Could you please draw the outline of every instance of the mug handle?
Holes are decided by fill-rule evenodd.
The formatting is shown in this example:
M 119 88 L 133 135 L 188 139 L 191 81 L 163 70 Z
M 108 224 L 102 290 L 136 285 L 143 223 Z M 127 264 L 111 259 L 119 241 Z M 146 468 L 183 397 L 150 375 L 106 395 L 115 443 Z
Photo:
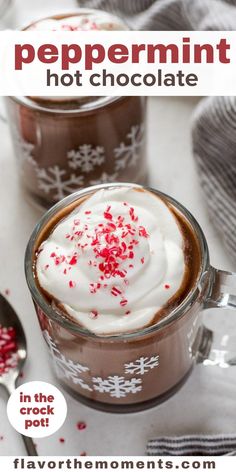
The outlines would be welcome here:
M 236 330 L 234 337 L 230 334 L 224 335 L 214 332 L 203 325 L 199 334 L 200 342 L 198 341 L 196 356 L 196 362 L 213 366 L 217 365 L 224 368 L 232 366 L 236 366 Z M 213 267 L 210 268 L 211 278 L 210 289 L 203 305 L 203 310 L 212 308 L 223 309 L 236 309 L 236 273 L 216 269 Z

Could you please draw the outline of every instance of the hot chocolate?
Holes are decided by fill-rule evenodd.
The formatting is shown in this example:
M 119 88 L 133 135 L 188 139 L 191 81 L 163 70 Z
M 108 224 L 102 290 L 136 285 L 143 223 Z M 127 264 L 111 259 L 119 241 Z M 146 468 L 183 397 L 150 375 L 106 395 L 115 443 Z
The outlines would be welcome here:
M 110 187 L 88 189 L 72 196 L 51 210 L 41 226 L 36 231 L 27 250 L 27 271 L 29 284 L 32 291 L 40 324 L 51 354 L 56 374 L 63 386 L 85 403 L 101 409 L 115 411 L 133 411 L 160 401 L 181 384 L 191 370 L 194 354 L 192 350 L 200 324 L 199 311 L 201 300 L 197 287 L 202 267 L 200 247 L 195 231 L 183 212 L 169 199 L 164 196 L 130 184 L 116 184 Z M 180 311 L 186 316 L 173 316 Z
M 6 97 L 6 106 L 21 178 L 25 190 L 32 200 L 41 207 L 49 208 L 52 204 L 69 194 L 83 187 L 100 183 L 119 181 L 128 181 L 142 183 L 147 183 L 147 165 L 145 153 L 145 121 L 146 101 L 145 97 L 81 97 Z M 86 30 L 90 29 L 123 30 L 127 28 L 121 20 L 107 13 L 96 10 L 79 9 L 75 14 L 58 15 L 35 22 L 26 29 L 41 30 L 51 29 L 56 30 Z
M 36 276 L 40 287 L 48 298 L 63 311 L 63 316 L 67 316 L 97 335 L 115 334 L 131 332 L 155 324 L 162 317 L 168 315 L 178 303 L 182 301 L 195 282 L 199 269 L 199 261 L 197 255 L 197 245 L 194 237 L 187 229 L 182 220 L 164 200 L 146 191 L 122 187 L 117 189 L 100 190 L 84 201 L 78 203 L 71 213 L 60 220 L 54 228 L 47 228 L 48 233 L 38 250 L 35 265 Z

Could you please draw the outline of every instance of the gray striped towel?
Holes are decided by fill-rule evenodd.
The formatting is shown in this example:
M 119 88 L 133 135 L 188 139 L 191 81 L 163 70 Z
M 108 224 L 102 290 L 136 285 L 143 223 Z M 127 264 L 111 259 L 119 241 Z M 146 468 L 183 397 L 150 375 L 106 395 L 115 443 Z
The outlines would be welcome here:
M 154 439 L 149 439 L 146 450 L 146 454 L 150 456 L 212 456 L 230 454 L 231 452 L 236 450 L 236 435 L 191 435 L 187 436 L 171 437 L 162 437 Z
M 231 255 L 236 261 L 236 97 L 212 97 L 201 100 L 193 117 L 192 135 L 193 139 L 193 152 L 196 159 L 202 189 L 205 194 L 211 217 L 221 235 L 222 239 Z M 118 14 L 126 20 L 134 29 L 151 30 L 236 30 L 236 0 L 79 0 L 80 6 L 99 8 Z

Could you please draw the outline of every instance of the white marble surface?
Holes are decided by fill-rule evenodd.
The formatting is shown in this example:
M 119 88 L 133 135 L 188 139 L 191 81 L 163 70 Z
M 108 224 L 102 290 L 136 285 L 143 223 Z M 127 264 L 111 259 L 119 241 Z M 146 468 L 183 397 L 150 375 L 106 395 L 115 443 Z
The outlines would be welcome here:
M 215 367 L 202 367 L 198 366 L 180 392 L 162 405 L 151 410 L 130 415 L 119 415 L 107 414 L 93 410 L 81 405 L 67 395 L 68 407 L 68 417 L 62 429 L 49 438 L 36 440 L 39 455 L 78 455 L 85 450 L 90 455 L 136 455 L 145 453 L 145 445 L 149 437 L 167 434 L 177 434 L 203 432 L 210 433 L 224 433 L 236 431 L 235 395 L 236 391 L 235 369 L 222 369 Z M 191 150 L 190 129 L 192 112 L 198 100 L 194 98 L 151 98 L 149 102 L 148 125 L 148 150 L 152 185 L 170 194 L 185 204 L 199 221 L 207 237 L 212 263 L 217 266 L 229 270 L 236 270 L 235 266 L 225 250 L 210 220 L 198 180 Z M 55 383 L 48 366 L 48 359 L 45 345 L 41 337 L 33 306 L 25 282 L 23 264 L 25 247 L 30 234 L 40 214 L 24 200 L 18 183 L 16 165 L 7 126 L 0 122 L 0 257 L 0 291 L 10 288 L 9 300 L 17 311 L 25 328 L 28 341 L 29 357 L 24 372 L 24 381 L 41 380 Z M 42 0 L 38 3 L 25 0 L 17 0 L 15 7 L 15 13 L 7 18 L 8 25 L 26 23 L 31 19 L 49 12 L 54 12 L 61 8 L 73 6 L 76 2 L 67 0 Z M 10 455 L 25 454 L 21 440 L 9 424 L 6 415 L 6 395 L 0 394 L 0 433 L 4 438 L 0 443 L 0 455 Z M 76 423 L 79 419 L 87 422 L 87 428 L 81 432 L 76 429 Z M 66 439 L 64 445 L 59 442 L 60 436 Z

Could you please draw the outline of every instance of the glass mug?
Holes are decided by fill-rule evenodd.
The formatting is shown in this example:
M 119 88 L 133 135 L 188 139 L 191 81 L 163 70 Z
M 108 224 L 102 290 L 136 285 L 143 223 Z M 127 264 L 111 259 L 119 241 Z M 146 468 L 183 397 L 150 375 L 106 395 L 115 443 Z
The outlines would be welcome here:
M 146 98 L 137 96 L 97 97 L 36 97 L 10 96 L 5 98 L 6 110 L 15 153 L 17 160 L 19 175 L 26 196 L 39 207 L 47 209 L 66 196 L 80 189 L 91 185 L 127 181 L 146 184 L 148 180 L 147 162 L 145 149 L 146 137 Z M 79 8 L 75 12 L 62 15 L 56 15 L 48 18 L 59 19 L 82 15 L 88 13 L 105 14 L 96 10 Z M 34 25 L 32 22 L 25 30 Z M 117 17 L 118 22 L 122 21 Z
M 42 218 L 34 230 L 27 246 L 25 261 L 26 278 L 32 296 L 42 332 L 48 346 L 55 375 L 62 386 L 80 401 L 90 406 L 104 411 L 119 412 L 129 412 L 142 410 L 161 402 L 170 396 L 184 383 L 196 362 L 207 362 L 222 365 L 222 357 L 218 351 L 212 350 L 213 333 L 202 324 L 202 309 L 211 307 L 228 308 L 236 308 L 235 275 L 230 273 L 213 268 L 210 264 L 206 239 L 198 223 L 186 208 L 172 198 L 156 190 L 130 183 L 117 183 L 90 187 L 79 191 L 65 198 L 49 210 Z M 164 197 L 175 210 L 188 222 L 197 238 L 200 249 L 200 267 L 199 276 L 185 299 L 166 316 L 154 325 L 129 333 L 102 336 L 94 334 L 58 313 L 57 309 L 44 297 L 35 280 L 33 266 L 34 257 L 40 240 L 40 236 L 46 227 L 55 224 L 57 215 L 70 206 L 70 212 L 77 201 L 102 188 L 111 188 L 120 186 L 149 190 L 160 197 Z M 236 364 L 232 359 L 227 365 Z
M 108 182 L 129 180 L 143 184 L 147 183 L 147 163 L 145 149 L 146 108 L 146 97 L 96 97 L 78 100 L 69 109 L 67 104 L 54 104 L 39 102 L 26 97 L 6 97 L 5 102 L 8 120 L 18 165 L 19 175 L 26 196 L 35 204 L 41 208 L 47 209 L 66 196 L 85 186 Z

